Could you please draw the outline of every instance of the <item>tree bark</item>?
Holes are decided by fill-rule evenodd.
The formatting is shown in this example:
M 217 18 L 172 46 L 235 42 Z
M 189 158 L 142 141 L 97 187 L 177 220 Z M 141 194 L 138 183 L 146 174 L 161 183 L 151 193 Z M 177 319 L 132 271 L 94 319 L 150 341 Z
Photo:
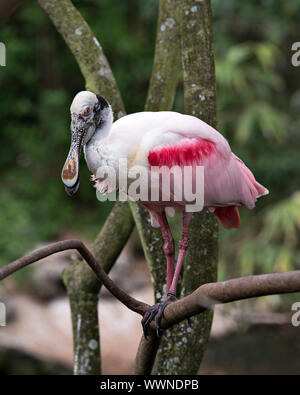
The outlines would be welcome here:
M 216 304 L 227 303 L 244 299 L 268 295 L 290 293 L 300 291 L 300 270 L 260 275 L 254 275 L 238 278 L 236 278 L 221 282 L 207 283 L 200 286 L 191 294 L 186 297 L 168 305 L 165 310 L 162 320 L 162 328 L 168 328 L 177 323 L 187 318 L 192 317 L 207 310 Z M 21 269 L 33 263 L 39 262 L 44 258 L 59 252 L 74 249 L 79 253 L 93 271 L 109 292 L 128 308 L 134 312 L 143 316 L 149 305 L 132 297 L 114 283 L 99 264 L 90 250 L 86 247 L 82 241 L 73 239 L 56 242 L 38 249 L 8 264 L 0 269 L 0 281 Z M 153 331 L 149 334 L 155 333 L 155 322 L 151 322 L 150 329 Z M 139 356 L 143 365 L 146 365 L 143 355 Z
M 101 285 L 98 279 L 86 263 L 82 260 L 76 260 L 64 271 L 63 276 L 64 283 L 66 287 L 70 302 L 73 332 L 74 354 L 74 374 L 99 374 L 101 370 L 100 345 L 100 341 L 98 319 L 98 297 Z M 127 241 L 134 226 L 134 222 L 128 204 L 117 202 L 113 208 L 104 226 L 93 244 L 92 249 L 98 263 L 108 273 L 118 257 Z
M 145 107 L 145 111 L 153 111 L 172 110 L 180 68 L 180 25 L 178 19 L 178 6 L 181 0 L 160 0 L 157 30 L 156 44 L 153 69 L 146 103 Z M 149 214 L 146 209 L 136 204 L 131 206 L 144 252 L 151 276 L 151 280 L 154 288 L 154 295 L 155 303 L 163 299 L 166 287 L 166 260 L 163 248 L 163 241 L 160 229 L 156 229 L 151 226 Z M 142 337 L 139 347 L 134 369 L 134 374 L 150 374 L 160 340 L 156 337 L 155 333 L 151 333 L 147 341 Z
M 64 40 L 74 56 L 85 80 L 86 89 L 93 92 L 101 94 L 111 103 L 115 116 L 116 120 L 125 114 L 124 105 L 116 82 L 107 59 L 98 40 L 94 35 L 88 24 L 74 6 L 70 0 L 38 0 L 39 4 L 45 11 Z
M 210 0 L 198 1 L 187 0 L 183 9 L 182 22 L 182 50 L 184 73 L 185 112 L 196 116 L 216 128 L 217 124 L 216 103 L 216 88 L 213 43 L 213 30 Z M 191 242 L 185 263 L 182 287 L 182 296 L 188 295 L 202 284 L 217 281 L 218 243 L 218 225 L 214 216 L 205 212 L 195 213 L 190 224 Z M 189 334 L 189 350 L 181 361 L 180 372 L 184 371 L 192 374 L 198 372 L 209 338 L 214 311 L 210 310 L 192 319 L 192 330 Z
M 179 37 L 179 24 L 177 18 L 177 7 L 179 0 L 172 1 L 166 0 L 160 0 L 155 55 L 152 75 L 145 107 L 145 111 L 159 111 L 172 109 L 177 85 L 179 70 Z M 136 204 L 132 206 L 132 211 L 142 243 L 144 252 L 151 275 L 151 279 L 154 286 L 155 300 L 158 301 L 163 297 L 166 284 L 166 271 L 165 256 L 163 250 L 163 240 L 161 234 L 161 230 L 153 228 L 150 223 L 150 217 L 148 211 L 139 205 Z
M 216 97 L 211 6 L 209 0 L 198 1 L 194 0 L 182 0 L 180 6 L 182 61 L 184 72 L 184 93 L 185 113 L 197 116 L 212 126 L 216 128 Z M 166 332 L 165 340 L 159 350 L 154 371 L 161 374 L 197 374 L 209 337 L 213 315 L 212 310 L 208 310 L 202 314 L 192 318 L 191 328 L 186 320 Z M 218 226 L 213 215 L 202 212 L 194 214 L 189 226 L 190 232 L 190 243 L 183 270 L 183 276 L 181 286 L 181 297 L 187 296 L 204 283 L 217 281 L 218 239 Z

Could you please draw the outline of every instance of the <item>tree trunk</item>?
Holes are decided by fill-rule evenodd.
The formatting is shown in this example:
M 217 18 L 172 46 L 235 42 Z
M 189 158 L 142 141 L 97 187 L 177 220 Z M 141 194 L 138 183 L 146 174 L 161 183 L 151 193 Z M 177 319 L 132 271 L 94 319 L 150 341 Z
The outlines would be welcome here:
M 196 116 L 216 128 L 216 97 L 212 24 L 210 0 L 182 0 L 180 8 L 182 57 L 182 61 L 184 72 L 184 93 L 185 113 Z M 154 372 L 161 374 L 197 374 L 209 337 L 213 315 L 211 310 L 192 318 L 190 328 L 187 321 L 181 323 L 166 332 L 158 352 Z M 210 214 L 202 213 L 194 213 L 189 227 L 191 236 L 190 243 L 183 270 L 183 276 L 181 286 L 181 298 L 187 295 L 204 283 L 217 281 L 218 226 L 214 217 Z

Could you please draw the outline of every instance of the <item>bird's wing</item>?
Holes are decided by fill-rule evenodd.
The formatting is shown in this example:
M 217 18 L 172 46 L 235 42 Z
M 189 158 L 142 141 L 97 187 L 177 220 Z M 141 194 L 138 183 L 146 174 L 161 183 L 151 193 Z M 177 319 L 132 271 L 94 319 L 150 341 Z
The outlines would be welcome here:
M 153 128 L 144 134 L 136 150 L 135 157 L 133 163 L 140 165 L 149 165 L 149 159 L 155 161 L 154 156 L 157 162 L 167 166 L 172 166 L 175 164 L 182 166 L 192 162 L 201 164 L 203 160 L 207 160 L 215 154 L 227 160 L 230 158 L 231 152 L 230 147 L 227 141 L 222 135 L 209 125 L 195 117 L 181 114 L 173 112 L 157 127 Z
M 130 167 L 135 165 L 147 167 L 152 177 L 157 175 L 157 169 L 169 168 L 179 168 L 179 178 L 172 178 L 171 185 L 170 198 L 174 206 L 185 206 L 191 202 L 182 191 L 186 192 L 186 185 L 192 186 L 193 190 L 195 185 L 204 184 L 203 179 L 197 183 L 196 179 L 202 176 L 201 169 L 198 173 L 198 168 L 204 168 L 205 178 L 213 168 L 217 175 L 219 175 L 225 163 L 229 161 L 231 154 L 230 148 L 226 140 L 216 131 L 208 125 L 200 121 L 193 117 L 183 116 L 182 115 L 170 123 L 170 119 L 158 128 L 152 130 L 144 136 L 135 153 L 134 158 L 130 160 Z M 163 180 L 167 172 L 157 178 L 162 181 L 155 183 L 151 183 L 151 193 L 155 196 L 160 196 L 160 201 L 167 201 L 163 197 L 162 179 Z M 180 196 L 182 196 L 181 200 L 174 197 L 177 185 L 181 186 Z M 185 120 L 185 130 L 183 129 L 182 120 L 182 116 Z
M 253 208 L 258 197 L 268 193 L 267 189 L 258 183 L 251 172 L 242 161 L 233 154 L 226 139 L 214 129 L 203 122 L 195 122 L 196 118 L 190 117 L 184 126 L 181 119 L 177 119 L 178 125 L 167 123 L 161 127 L 146 134 L 140 144 L 136 158 L 136 163 L 143 164 L 148 167 L 150 171 L 152 166 L 164 166 L 168 167 L 177 166 L 181 167 L 190 166 L 204 166 L 204 207 L 228 207 L 228 213 L 218 209 L 215 214 L 226 227 L 239 227 L 240 222 L 237 209 L 232 208 L 243 204 L 248 208 Z M 192 178 L 188 181 L 192 185 L 195 181 L 193 172 Z M 231 224 L 227 217 L 231 215 L 234 219 Z

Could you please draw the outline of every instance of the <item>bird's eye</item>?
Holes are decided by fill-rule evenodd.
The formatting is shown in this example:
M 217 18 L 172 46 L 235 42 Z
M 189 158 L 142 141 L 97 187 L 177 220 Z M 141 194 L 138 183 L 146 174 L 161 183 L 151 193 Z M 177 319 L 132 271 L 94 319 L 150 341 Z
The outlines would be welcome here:
M 90 112 L 90 107 L 87 107 L 84 112 L 84 115 L 88 115 Z

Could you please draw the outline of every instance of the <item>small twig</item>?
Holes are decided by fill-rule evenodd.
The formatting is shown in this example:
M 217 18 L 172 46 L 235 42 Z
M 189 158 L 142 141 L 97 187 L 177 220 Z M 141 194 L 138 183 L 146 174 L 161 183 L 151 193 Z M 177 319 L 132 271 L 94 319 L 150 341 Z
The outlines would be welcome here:
M 81 241 L 77 240 L 66 240 L 50 244 L 50 245 L 39 249 L 11 263 L 0 269 L 0 280 L 1 280 L 20 269 L 30 264 L 38 261 L 46 257 L 55 253 L 71 249 L 77 250 L 95 273 L 99 279 L 108 290 L 120 301 L 131 310 L 140 314 L 143 315 L 148 306 L 148 305 L 133 298 L 117 286 L 109 277 L 95 259 L 93 255 Z

